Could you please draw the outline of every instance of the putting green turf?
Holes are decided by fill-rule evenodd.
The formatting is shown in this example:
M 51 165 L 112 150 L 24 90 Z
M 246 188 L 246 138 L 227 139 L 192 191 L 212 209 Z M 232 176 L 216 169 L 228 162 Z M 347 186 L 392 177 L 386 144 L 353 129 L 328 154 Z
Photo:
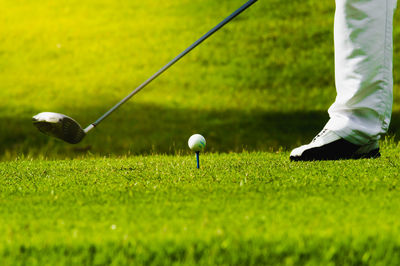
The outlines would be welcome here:
M 364 264 L 397 265 L 400 261 L 400 208 L 398 202 L 400 195 L 398 175 L 400 148 L 393 143 L 384 143 L 382 159 L 371 160 L 303 163 L 288 162 L 286 152 L 271 153 L 259 152 L 252 153 L 206 154 L 202 156 L 202 168 L 197 170 L 194 156 L 173 156 L 159 155 L 140 157 L 53 161 L 19 160 L 0 163 L 0 214 L 0 260 L 5 263 L 25 265 L 84 264 L 88 265 L 121 264 L 222 264 L 251 265 L 260 264 L 359 265 Z

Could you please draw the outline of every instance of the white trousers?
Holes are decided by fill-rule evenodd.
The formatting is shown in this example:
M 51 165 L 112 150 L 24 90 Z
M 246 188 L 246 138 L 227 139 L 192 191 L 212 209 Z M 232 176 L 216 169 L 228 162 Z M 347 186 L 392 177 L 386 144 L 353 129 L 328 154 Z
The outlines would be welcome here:
M 341 137 L 355 144 L 362 145 L 378 140 L 382 134 L 387 132 L 391 117 L 393 98 L 393 17 L 398 0 L 336 0 L 336 9 L 334 25 L 335 63 L 335 79 L 337 94 L 335 102 L 328 110 L 330 117 L 326 127 Z

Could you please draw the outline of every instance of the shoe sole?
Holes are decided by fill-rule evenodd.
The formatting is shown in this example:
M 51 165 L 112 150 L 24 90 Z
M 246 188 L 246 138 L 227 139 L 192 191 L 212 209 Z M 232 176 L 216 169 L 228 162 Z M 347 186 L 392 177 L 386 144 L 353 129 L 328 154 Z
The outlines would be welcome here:
M 315 147 L 304 151 L 302 155 L 298 156 L 290 156 L 290 161 L 315 161 L 338 160 L 361 159 L 366 159 L 379 158 L 381 155 L 378 148 L 377 148 L 365 153 L 357 154 L 358 149 L 359 150 L 360 146 L 351 143 L 343 139 L 341 139 L 320 147 Z

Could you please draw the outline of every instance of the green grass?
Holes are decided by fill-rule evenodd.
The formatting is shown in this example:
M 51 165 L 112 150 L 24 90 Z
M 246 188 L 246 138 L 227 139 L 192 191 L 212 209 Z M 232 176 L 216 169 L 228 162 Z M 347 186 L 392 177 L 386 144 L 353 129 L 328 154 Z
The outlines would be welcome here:
M 203 133 L 209 142 L 209 150 L 217 152 L 238 152 L 244 149 L 253 151 L 288 150 L 311 139 L 323 126 L 328 118 L 326 111 L 335 98 L 333 58 L 333 29 L 334 1 L 322 2 L 318 0 L 296 1 L 259 1 L 179 62 L 105 121 L 81 145 L 71 146 L 39 134 L 30 122 L 31 117 L 42 110 L 64 113 L 75 118 L 84 126 L 92 122 L 190 44 L 242 4 L 242 0 L 222 1 L 203 0 L 187 1 L 92 1 L 4 1 L 0 2 L 3 11 L 0 17 L 0 104 L 0 152 L 3 159 L 12 159 L 22 154 L 34 156 L 43 155 L 53 158 L 73 158 L 83 154 L 110 155 L 166 153 L 175 154 L 187 149 L 185 140 L 193 133 Z M 400 129 L 399 100 L 398 94 L 400 79 L 395 70 L 395 105 L 391 133 L 397 135 Z M 398 13 L 395 19 L 395 69 L 399 69 L 400 47 L 399 49 L 400 31 Z
M 333 29 L 334 1 L 302 0 L 285 1 L 261 0 L 184 58 L 100 125 L 80 145 L 69 145 L 41 134 L 31 125 L 31 117 L 41 111 L 61 112 L 74 117 L 84 126 L 92 122 L 181 51 L 242 4 L 241 0 L 219 1 L 208 0 L 130 1 L 119 0 L 57 1 L 0 0 L 0 190 L 0 264 L 5 265 L 113 265 L 129 264 L 304 265 L 400 265 L 399 179 L 400 83 L 400 45 L 399 11 L 395 18 L 395 99 L 389 140 L 382 141 L 382 158 L 375 160 L 299 163 L 288 162 L 288 150 L 309 140 L 322 128 L 328 118 L 326 111 L 335 98 L 333 54 Z M 187 138 L 194 133 L 203 134 L 207 140 L 207 153 L 202 156 L 202 168 L 197 171 L 193 154 L 188 155 Z
M 263 152 L 220 154 L 206 154 L 202 156 L 202 169 L 195 169 L 195 156 L 170 156 L 162 155 L 78 160 L 44 161 L 19 160 L 0 163 L 0 214 L 0 257 L 2 262 L 20 265 L 120 264 L 201 264 L 254 265 L 258 264 L 361 265 L 365 264 L 396 265 L 400 262 L 400 208 L 398 202 L 400 195 L 398 175 L 400 147 L 392 142 L 383 144 L 383 158 L 372 160 L 302 163 L 288 162 L 286 152 L 270 153 Z

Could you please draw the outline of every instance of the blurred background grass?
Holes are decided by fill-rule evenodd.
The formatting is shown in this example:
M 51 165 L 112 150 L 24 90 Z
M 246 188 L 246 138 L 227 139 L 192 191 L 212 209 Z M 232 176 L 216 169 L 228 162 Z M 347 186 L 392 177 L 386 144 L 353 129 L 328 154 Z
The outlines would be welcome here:
M 132 1 L 121 0 L 53 1 L 0 0 L 0 100 L 0 157 L 8 160 L 17 156 L 74 157 L 87 154 L 110 155 L 187 152 L 187 138 L 194 133 L 204 134 L 208 142 L 208 151 L 223 152 L 250 150 L 288 150 L 311 139 L 323 126 L 328 118 L 326 111 L 335 98 L 333 55 L 333 31 L 334 1 L 302 0 L 285 1 L 271 0 L 260 1 L 184 58 L 95 129 L 80 145 L 69 145 L 41 134 L 31 125 L 31 117 L 41 111 L 52 111 L 66 114 L 76 119 L 84 126 L 91 123 L 167 62 L 243 3 L 239 0 L 219 1 L 208 0 Z M 400 130 L 400 79 L 399 75 L 400 39 L 399 11 L 395 19 L 395 100 L 393 120 L 390 131 L 391 136 Z

